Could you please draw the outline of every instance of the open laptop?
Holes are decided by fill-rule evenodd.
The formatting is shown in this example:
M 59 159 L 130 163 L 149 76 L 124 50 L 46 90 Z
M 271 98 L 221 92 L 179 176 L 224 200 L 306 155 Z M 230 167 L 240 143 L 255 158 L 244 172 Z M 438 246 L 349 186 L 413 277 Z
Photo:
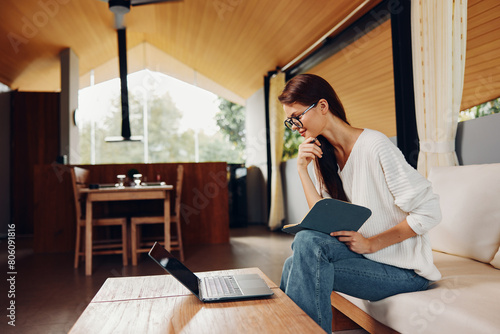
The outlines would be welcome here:
M 261 277 L 256 274 L 213 276 L 200 278 L 197 276 L 162 246 L 156 242 L 149 252 L 149 256 L 188 289 L 202 301 L 207 302 L 267 297 L 273 295 L 272 291 Z

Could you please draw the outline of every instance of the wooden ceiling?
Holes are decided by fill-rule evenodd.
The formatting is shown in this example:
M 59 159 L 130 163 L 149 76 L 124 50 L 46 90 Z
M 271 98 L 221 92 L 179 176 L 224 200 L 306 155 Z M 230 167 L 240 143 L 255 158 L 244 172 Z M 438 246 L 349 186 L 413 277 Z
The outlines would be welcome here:
M 177 3 L 155 4 L 133 7 L 125 19 L 127 30 L 127 48 L 131 49 L 145 42 L 153 46 L 207 78 L 245 99 L 263 86 L 263 75 L 279 66 L 283 67 L 357 9 L 361 9 L 339 28 L 348 25 L 375 6 L 381 0 L 272 0 L 185 0 Z M 59 53 L 66 48 L 71 48 L 79 58 L 79 68 L 81 76 L 117 57 L 117 37 L 113 25 L 114 19 L 106 2 L 95 0 L 3 0 L 0 18 L 0 81 L 13 89 L 28 91 L 58 91 L 60 87 L 60 74 Z
M 194 74 L 195 82 L 206 87 L 213 83 L 221 88 L 215 93 L 241 103 L 263 86 L 263 76 L 277 67 L 283 67 L 338 25 L 337 34 L 372 8 L 382 0 L 185 0 L 181 2 L 132 7 L 130 13 L 126 15 L 129 72 L 146 68 L 159 71 L 189 82 L 186 78 Z M 59 53 L 69 47 L 79 56 L 80 88 L 88 84 L 90 70 L 97 70 L 96 83 L 118 76 L 117 41 L 113 15 L 109 10 L 107 2 L 96 0 L 3 0 L 0 15 L 0 81 L 13 89 L 24 91 L 58 91 L 60 87 L 60 70 Z M 395 122 L 390 24 L 385 22 L 369 39 L 369 52 L 356 53 L 346 62 L 345 52 L 336 55 L 309 71 L 323 75 L 337 90 L 349 113 L 353 125 L 378 129 L 388 135 L 395 135 Z M 462 110 L 500 96 L 500 2 L 496 0 L 468 0 L 467 51 Z

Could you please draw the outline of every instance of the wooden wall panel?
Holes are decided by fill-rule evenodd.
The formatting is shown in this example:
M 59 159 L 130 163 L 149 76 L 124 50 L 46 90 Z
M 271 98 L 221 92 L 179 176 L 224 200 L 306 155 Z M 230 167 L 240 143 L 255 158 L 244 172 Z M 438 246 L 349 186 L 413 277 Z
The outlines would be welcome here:
M 462 96 L 461 110 L 492 100 L 500 96 L 500 2 L 497 0 L 468 0 L 468 7 L 467 34 L 467 42 L 463 97 Z
M 212 163 L 184 163 L 184 182 L 181 203 L 181 220 L 185 247 L 196 244 L 216 244 L 229 242 L 229 213 L 226 162 L 214 162 Z M 55 164 L 35 166 L 35 228 L 34 249 L 38 252 L 68 252 L 74 250 L 75 234 L 75 217 L 69 170 L 69 166 Z M 135 168 L 149 180 L 155 180 L 157 174 L 161 175 L 161 180 L 171 184 L 175 184 L 177 163 L 168 164 L 126 164 L 104 165 L 89 165 L 79 166 L 90 170 L 90 183 L 115 183 L 117 174 L 126 174 L 131 168 Z M 125 216 L 135 215 L 139 212 L 154 211 L 161 212 L 162 208 L 160 201 L 140 202 L 115 202 L 108 206 L 101 206 L 96 208 L 97 214 L 103 215 L 110 214 Z
M 50 164 L 56 160 L 59 147 L 59 93 L 12 92 L 11 117 L 11 210 L 12 222 L 16 224 L 17 234 L 33 234 L 33 198 L 34 166 L 38 164 Z
M 378 130 L 390 137 L 396 135 L 395 105 L 391 34 L 391 20 L 385 22 L 356 41 L 309 71 L 324 78 L 333 86 L 342 102 L 346 111 L 348 120 L 353 126 Z

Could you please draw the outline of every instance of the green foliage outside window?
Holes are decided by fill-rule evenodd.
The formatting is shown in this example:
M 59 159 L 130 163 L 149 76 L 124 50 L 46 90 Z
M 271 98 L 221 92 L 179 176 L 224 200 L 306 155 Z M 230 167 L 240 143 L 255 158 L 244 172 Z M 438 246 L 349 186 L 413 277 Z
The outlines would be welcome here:
M 300 144 L 301 142 L 302 144 L 302 138 L 298 132 L 297 131 L 293 131 L 285 127 L 284 139 L 284 143 L 282 159 L 283 161 L 287 161 L 288 160 L 296 157 L 298 153 L 298 148 Z
M 500 113 L 500 97 L 494 100 L 489 101 L 474 107 L 461 111 L 459 115 L 459 122 L 477 118 L 480 117 L 487 116 L 493 114 Z
M 232 147 L 234 154 L 229 162 L 234 163 L 240 163 L 244 162 L 245 158 L 246 137 L 245 130 L 245 108 L 242 106 L 219 97 L 219 108 L 220 110 L 215 116 L 216 123 L 225 137 L 233 146 Z

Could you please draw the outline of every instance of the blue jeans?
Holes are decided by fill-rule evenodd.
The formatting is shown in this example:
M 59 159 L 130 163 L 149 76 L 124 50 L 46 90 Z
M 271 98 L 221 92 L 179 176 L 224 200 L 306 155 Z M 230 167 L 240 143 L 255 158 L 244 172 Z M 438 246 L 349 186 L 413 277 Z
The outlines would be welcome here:
M 352 252 L 345 244 L 326 234 L 310 230 L 303 230 L 296 234 L 292 246 L 293 254 L 285 261 L 282 274 L 280 288 L 300 307 L 328 333 L 332 333 L 332 314 L 330 296 L 332 291 L 341 292 L 359 298 L 374 301 L 401 293 L 425 290 L 429 284 L 428 280 L 418 275 L 412 270 L 404 269 L 372 261 L 359 254 Z

